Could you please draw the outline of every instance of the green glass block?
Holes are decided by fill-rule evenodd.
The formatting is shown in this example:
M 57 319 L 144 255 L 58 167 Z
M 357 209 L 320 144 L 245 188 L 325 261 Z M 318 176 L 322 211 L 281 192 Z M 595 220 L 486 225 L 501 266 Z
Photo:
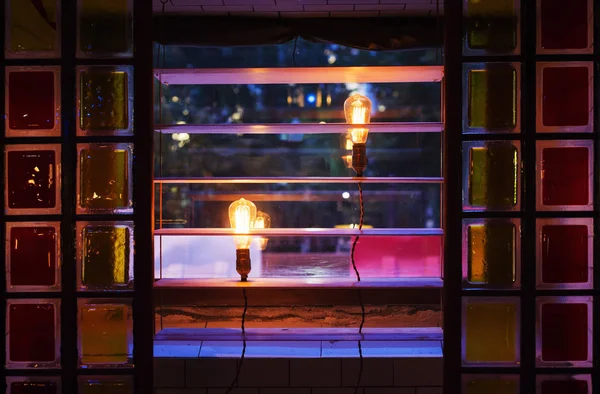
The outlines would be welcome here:
M 480 224 L 470 225 L 467 232 L 468 252 L 468 274 L 467 279 L 469 283 L 476 284 L 483 284 L 495 287 L 510 287 L 516 281 L 516 226 L 512 223 L 488 223 L 486 224 Z
M 130 267 L 130 229 L 126 227 L 102 226 L 92 225 L 83 228 L 82 233 L 82 284 L 89 288 L 108 288 L 126 285 L 131 281 L 129 275 Z
M 490 143 L 485 147 L 475 147 L 470 149 L 469 174 L 469 206 L 491 209 L 510 209 L 516 206 L 518 201 L 518 188 L 517 184 L 518 170 L 518 149 L 510 142 L 503 142 L 499 143 Z
M 79 50 L 92 55 L 106 55 L 127 53 L 131 51 L 132 37 L 132 17 L 127 0 L 80 0 L 79 13 L 80 13 L 79 26 Z
M 489 131 L 510 131 L 515 129 L 517 122 L 517 72 L 511 64 L 488 64 L 485 69 L 471 70 L 468 75 L 468 126 L 472 128 L 482 128 Z
M 515 5 L 515 0 L 468 0 L 466 7 L 467 11 L 466 33 L 467 45 L 469 49 L 485 50 L 491 52 L 513 52 L 517 45 L 517 21 Z
M 517 380 L 503 379 L 474 379 L 466 383 L 466 394 L 518 394 L 519 390 L 519 383 Z
M 518 350 L 517 341 L 518 330 L 517 309 L 515 302 L 504 301 L 499 297 L 496 303 L 486 303 L 474 302 L 466 305 L 464 312 L 466 314 L 464 331 L 465 351 L 465 361 L 472 363 L 516 363 Z
M 80 153 L 80 206 L 85 209 L 112 210 L 126 208 L 130 207 L 129 184 L 130 171 L 129 164 L 129 152 L 123 149 L 103 148 L 90 147 L 86 149 L 82 149 Z
M 9 36 L 8 49 L 13 52 L 51 52 L 57 50 L 57 17 L 58 9 L 57 0 L 41 0 L 37 1 L 19 0 L 10 0 L 9 5 L 10 9 L 7 22 L 9 26 L 8 32 Z
M 126 72 L 120 71 L 82 71 L 80 75 L 80 98 L 81 102 L 80 117 L 80 129 L 87 131 L 92 131 L 97 130 L 106 131 L 124 129 L 129 128 L 128 79 L 129 77 Z

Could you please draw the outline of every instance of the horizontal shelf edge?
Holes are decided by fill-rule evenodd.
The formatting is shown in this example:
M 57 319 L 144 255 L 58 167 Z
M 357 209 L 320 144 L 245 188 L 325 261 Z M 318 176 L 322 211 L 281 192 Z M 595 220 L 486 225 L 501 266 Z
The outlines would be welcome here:
M 317 123 L 306 123 L 304 124 L 190 124 L 156 125 L 154 127 L 155 131 L 165 134 L 183 133 L 192 134 L 307 134 L 339 134 L 346 133 L 349 125 L 342 123 L 319 124 Z M 443 123 L 432 122 L 430 123 L 393 123 L 373 123 L 369 124 L 369 133 L 439 133 L 443 131 Z
M 227 177 L 209 177 L 199 178 L 195 177 L 187 178 L 178 178 L 158 177 L 154 179 L 154 184 L 247 184 L 269 184 L 292 183 L 298 184 L 313 183 L 325 183 L 329 184 L 334 183 L 338 184 L 357 183 L 374 183 L 397 184 L 442 184 L 445 180 L 441 177 L 364 177 L 360 178 L 356 177 L 247 177 L 243 178 Z
M 301 67 L 269 68 L 238 68 L 196 69 L 192 68 L 154 69 L 155 78 L 164 84 L 175 85 L 197 85 L 274 84 L 340 83 L 397 83 L 420 82 L 441 82 L 444 74 L 443 66 L 375 66 L 371 67 Z
M 439 236 L 443 235 L 443 229 L 421 229 L 405 228 L 375 229 L 365 229 L 361 230 L 355 229 L 337 229 L 317 228 L 289 229 L 285 228 L 281 229 L 272 228 L 270 229 L 260 229 L 252 230 L 246 235 L 267 236 L 368 236 Z M 161 236 L 192 236 L 196 235 L 213 236 L 224 236 L 245 235 L 236 233 L 232 229 L 224 228 L 164 228 L 154 230 L 154 235 Z

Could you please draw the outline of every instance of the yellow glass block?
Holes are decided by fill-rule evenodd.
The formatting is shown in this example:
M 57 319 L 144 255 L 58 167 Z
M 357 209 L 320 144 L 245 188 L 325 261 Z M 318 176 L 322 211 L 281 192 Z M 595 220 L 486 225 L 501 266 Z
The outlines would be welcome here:
M 496 287 L 510 287 L 515 282 L 516 276 L 516 226 L 512 223 L 489 223 L 485 224 L 470 225 L 467 232 L 468 242 L 468 282 L 474 284 L 484 284 Z
M 474 128 L 482 128 L 489 131 L 497 131 L 512 130 L 516 127 L 517 119 L 517 72 L 511 64 L 487 64 L 485 69 L 468 71 L 468 126 Z
M 122 208 L 126 208 L 130 205 L 129 186 L 129 152 L 123 149 L 103 148 L 91 147 L 80 151 L 80 207 L 87 209 L 99 209 L 110 210 Z
M 26 52 L 53 51 L 57 49 L 57 0 L 41 0 L 36 2 L 24 0 L 10 0 L 10 14 L 8 18 L 10 39 L 9 44 L 9 49 L 13 52 Z
M 130 357 L 129 352 L 129 346 L 130 330 L 128 320 L 128 306 L 121 304 L 85 304 L 80 307 L 80 325 L 79 329 L 80 333 L 80 360 L 81 364 L 124 364 L 128 362 Z
M 132 19 L 128 4 L 128 0 L 80 0 L 79 39 L 79 49 L 83 52 L 102 55 L 117 54 L 128 52 L 131 48 L 132 38 Z
M 518 150 L 511 142 L 504 143 L 494 143 L 484 147 L 470 148 L 469 189 L 469 206 L 493 209 L 509 209 L 516 206 L 518 201 L 518 189 L 517 185 L 518 169 Z
M 82 71 L 80 75 L 80 98 L 81 102 L 80 117 L 80 129 L 87 131 L 92 131 L 96 130 L 101 131 L 126 129 L 129 127 L 128 94 L 128 76 L 126 72 L 120 71 Z
M 80 394 L 133 394 L 133 388 L 131 383 L 126 381 L 112 381 L 100 380 L 98 381 L 88 381 L 84 382 L 81 386 Z
M 88 227 L 83 228 L 82 235 L 83 240 L 82 273 L 82 284 L 89 287 L 110 287 L 116 285 L 124 285 L 129 282 L 130 252 L 130 229 L 125 227 L 103 226 L 92 225 Z
M 466 25 L 467 35 L 467 44 L 469 48 L 503 52 L 515 50 L 517 42 L 517 23 L 515 5 L 515 0 L 469 0 L 467 4 L 467 21 Z
M 506 363 L 515 362 L 517 358 L 517 317 L 516 306 L 512 303 L 502 303 L 499 299 L 497 303 L 472 303 L 467 305 L 464 312 L 466 314 L 464 339 L 466 348 L 465 361 L 473 363 Z
M 478 379 L 467 382 L 466 387 L 466 394 L 518 394 L 519 390 L 519 385 L 518 381 L 514 380 L 490 379 Z

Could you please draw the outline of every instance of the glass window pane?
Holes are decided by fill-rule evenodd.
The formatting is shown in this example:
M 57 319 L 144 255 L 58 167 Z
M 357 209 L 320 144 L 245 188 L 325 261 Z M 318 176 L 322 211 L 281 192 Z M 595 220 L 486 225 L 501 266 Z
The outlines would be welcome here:
M 584 62 L 542 63 L 538 62 L 537 66 L 538 84 L 538 132 L 592 132 L 593 125 L 592 104 L 593 69 L 590 63 Z
M 79 13 L 78 26 L 78 57 L 111 57 L 132 56 L 133 31 L 132 1 L 128 0 L 79 0 L 78 9 Z
M 514 51 L 517 46 L 517 25 L 518 21 L 517 17 L 518 1 L 512 0 L 466 0 L 465 3 L 467 18 L 467 49 L 484 50 L 494 53 L 509 53 Z
M 506 63 L 487 63 L 485 64 L 471 64 L 466 66 L 465 96 L 466 100 L 464 111 L 464 126 L 466 132 L 478 132 L 483 131 L 506 132 L 518 131 L 518 76 L 517 65 Z
M 7 223 L 7 237 L 9 241 L 9 248 L 7 252 L 7 291 L 49 291 L 59 289 L 60 271 L 60 257 L 59 253 L 60 235 L 60 223 L 56 222 L 38 223 L 34 222 L 28 223 Z
M 469 365 L 473 364 L 482 365 L 517 365 L 519 358 L 519 305 L 517 299 L 505 297 L 485 298 L 463 297 L 463 363 Z
M 590 48 L 592 39 L 591 34 L 591 27 L 592 23 L 591 14 L 591 1 L 587 0 L 578 0 L 570 1 L 568 7 L 565 7 L 563 2 L 559 0 L 540 0 L 539 14 L 540 32 L 540 40 L 541 48 L 543 53 L 549 52 L 565 53 L 565 50 L 574 49 L 584 50 Z
M 538 286 L 542 288 L 562 288 L 583 289 L 592 287 L 593 219 L 579 218 L 577 219 L 537 219 L 537 238 Z
M 7 116 L 6 129 L 6 136 L 60 136 L 60 129 L 59 111 L 60 107 L 60 91 L 59 87 L 60 69 L 56 67 L 8 67 L 7 72 L 7 87 L 6 112 Z
M 128 376 L 79 376 L 79 394 L 133 394 L 133 379 Z
M 469 220 L 464 222 L 463 226 L 465 233 L 463 234 L 466 259 L 463 263 L 463 277 L 467 287 L 478 287 L 511 288 L 518 284 L 517 277 L 520 248 L 520 226 L 518 220 L 489 219 L 491 220 Z
M 132 135 L 133 77 L 132 67 L 84 67 L 78 69 L 77 77 L 79 84 L 78 94 L 79 102 L 78 114 L 79 112 L 78 135 Z
M 78 187 L 79 195 L 77 209 L 78 213 L 98 212 L 128 213 L 132 211 L 131 191 L 132 183 L 131 174 L 132 146 L 128 144 L 81 144 L 77 146 L 79 151 L 78 170 Z
M 118 223 L 114 222 L 78 222 L 77 227 L 78 253 L 78 285 L 81 290 L 107 290 L 130 289 L 133 284 L 133 224 L 129 222 Z
M 515 210 L 519 209 L 520 167 L 519 142 L 501 141 L 491 142 L 467 142 L 463 144 L 463 188 L 463 210 Z
M 60 145 L 9 145 L 6 149 L 6 167 L 5 208 L 7 214 L 53 214 L 60 213 Z
M 30 300 L 11 300 L 7 302 L 7 320 L 6 324 L 7 340 L 7 368 L 54 368 L 59 366 L 60 361 L 60 327 L 58 323 L 60 311 L 60 300 L 32 299 Z
M 57 0 L 40 0 L 36 1 L 6 0 L 6 6 L 8 27 L 6 32 L 5 53 L 8 58 L 37 58 L 60 57 L 60 25 L 58 15 L 61 3 Z
M 592 205 L 592 198 L 591 193 L 592 187 L 591 182 L 593 178 L 591 141 L 538 141 L 537 146 L 538 166 L 538 210 L 590 210 Z
M 538 324 L 537 343 L 538 365 L 548 365 L 565 366 L 566 362 L 570 366 L 591 366 L 592 348 L 592 327 L 591 310 L 592 304 L 591 297 L 538 297 L 537 301 L 538 307 Z
M 590 375 L 538 375 L 536 385 L 537 389 L 535 394 L 562 394 L 566 393 L 571 394 L 591 394 L 591 389 L 592 387 Z
M 130 301 L 119 299 L 78 299 L 79 319 L 78 333 L 79 365 L 85 367 L 132 367 L 133 336 L 132 329 L 132 314 Z
M 463 375 L 463 385 L 462 394 L 519 394 L 519 377 L 514 375 L 485 375 L 482 374 L 478 375 Z
M 38 377 L 30 376 L 26 377 L 14 376 L 10 376 L 6 378 L 7 388 L 7 394 L 61 394 L 61 389 L 60 378 L 56 377 L 44 376 Z

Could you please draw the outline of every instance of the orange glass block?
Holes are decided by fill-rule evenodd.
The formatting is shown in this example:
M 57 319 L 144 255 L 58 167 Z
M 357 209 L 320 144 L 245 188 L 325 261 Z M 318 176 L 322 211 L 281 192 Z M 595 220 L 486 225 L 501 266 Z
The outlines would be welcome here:
M 7 34 L 5 46 L 5 51 L 9 57 L 60 57 L 59 48 L 60 27 L 58 23 L 59 4 L 58 0 L 37 0 L 33 1 L 15 0 L 7 0 Z
M 494 287 L 506 288 L 511 287 L 516 280 L 516 259 L 517 229 L 515 224 L 510 222 L 490 222 L 485 224 L 473 224 L 468 226 L 467 231 L 468 258 L 467 263 L 467 281 L 472 284 L 483 284 Z
M 519 381 L 515 379 L 505 379 L 497 378 L 493 379 L 489 378 L 475 378 L 466 382 L 466 392 L 462 394 L 519 394 Z

